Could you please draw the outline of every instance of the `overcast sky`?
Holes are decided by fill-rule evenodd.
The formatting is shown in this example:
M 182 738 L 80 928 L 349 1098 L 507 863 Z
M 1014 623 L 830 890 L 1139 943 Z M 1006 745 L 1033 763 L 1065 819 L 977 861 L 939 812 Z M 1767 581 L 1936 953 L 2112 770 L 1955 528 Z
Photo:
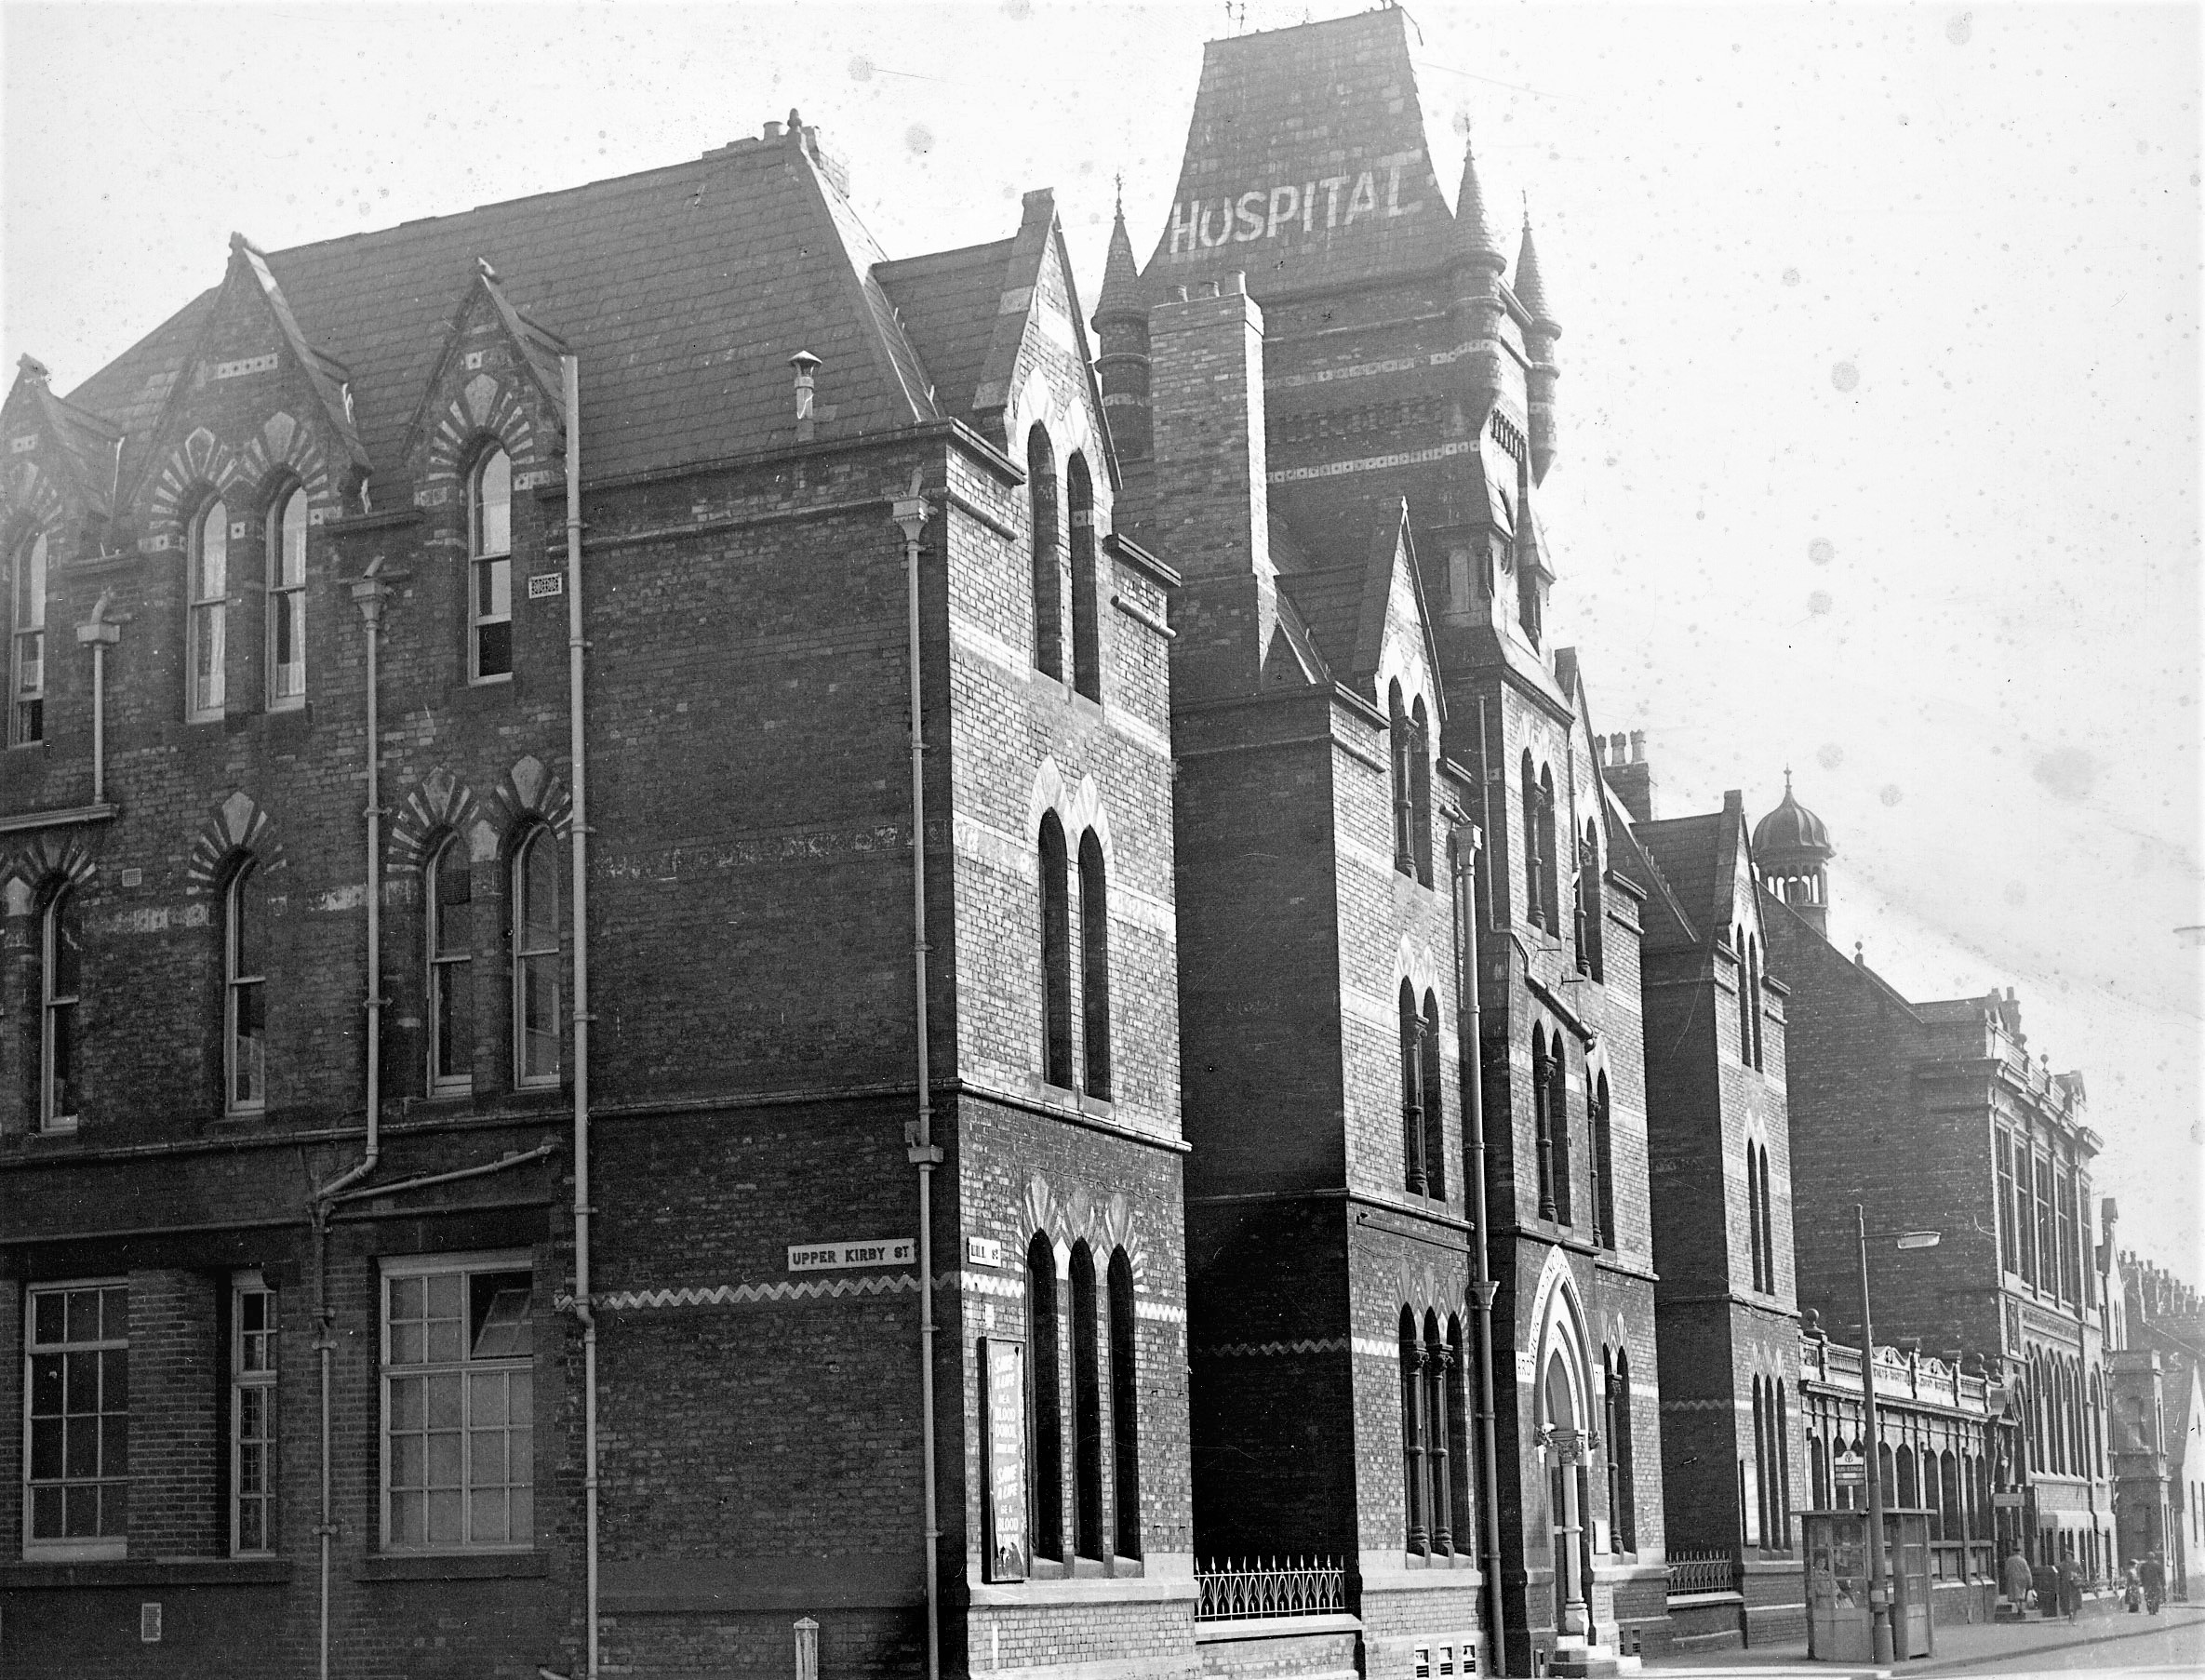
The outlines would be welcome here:
M 1836 836 L 1834 938 L 1917 998 L 2018 992 L 2032 1050 L 2084 1073 L 2124 1242 L 2203 1282 L 2198 1232 L 2205 1147 L 2200 908 L 2198 402 L 2199 12 L 2192 7 L 1416 6 L 1420 92 L 1450 193 L 1467 122 L 1496 213 L 1530 202 L 1560 340 L 1559 459 L 1542 498 L 1556 553 L 1555 632 L 1582 648 L 1598 728 L 1645 730 L 1664 816 L 1714 807 L 1735 786 L 1756 817 L 1780 797 L 1784 766 Z M 5 358 L 34 353 L 67 391 L 221 275 L 232 228 L 273 249 L 683 160 L 798 109 L 849 167 L 860 210 L 893 256 L 1008 236 L 1023 190 L 1055 187 L 1091 312 L 1116 173 L 1143 260 L 1167 213 L 1206 38 L 1242 27 L 1223 5 L 527 6 L 10 6 L 5 8 Z M 1276 27 L 1352 7 L 1248 0 L 1246 28 Z

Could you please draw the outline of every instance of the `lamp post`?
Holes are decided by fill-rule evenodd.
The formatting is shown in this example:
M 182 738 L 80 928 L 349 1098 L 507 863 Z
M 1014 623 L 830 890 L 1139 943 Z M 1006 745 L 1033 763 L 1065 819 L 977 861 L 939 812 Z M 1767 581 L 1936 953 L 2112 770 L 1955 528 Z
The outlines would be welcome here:
M 1868 1252 L 1864 1207 L 1855 1205 L 1861 1290 L 1863 1341 L 1861 1360 L 1864 1440 L 1870 1459 L 1866 1467 L 1869 1496 L 1869 1596 L 1873 1627 L 1873 1661 L 1886 1667 L 1893 1660 L 1893 1642 L 1890 1618 L 1890 1591 L 1884 1546 L 1884 1508 L 1880 1473 L 1881 1445 L 1874 1382 L 1874 1345 L 1868 1265 Z M 1941 1238 L 1937 1232 L 1878 1233 L 1892 1237 L 1901 1249 L 1935 1247 Z

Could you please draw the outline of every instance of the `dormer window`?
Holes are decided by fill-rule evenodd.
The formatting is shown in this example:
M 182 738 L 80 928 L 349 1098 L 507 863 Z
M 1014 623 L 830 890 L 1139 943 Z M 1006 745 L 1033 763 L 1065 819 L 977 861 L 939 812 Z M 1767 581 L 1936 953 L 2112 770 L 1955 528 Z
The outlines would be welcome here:
M 226 698 L 227 517 L 225 502 L 218 499 L 206 505 L 193 525 L 188 537 L 189 599 L 186 641 L 187 722 L 219 720 L 224 713 Z
M 33 536 L 18 550 L 11 590 L 10 696 L 7 740 L 10 745 L 33 744 L 43 740 L 44 652 L 47 587 L 47 541 L 43 532 Z
M 266 645 L 267 650 L 266 704 L 269 710 L 290 709 L 305 703 L 305 561 L 308 521 L 307 497 L 302 487 L 293 483 L 275 501 L 269 513 L 266 546 L 268 569 Z
M 502 448 L 492 447 L 481 458 L 469 480 L 469 677 L 475 683 L 508 680 L 513 671 L 511 561 L 511 463 Z

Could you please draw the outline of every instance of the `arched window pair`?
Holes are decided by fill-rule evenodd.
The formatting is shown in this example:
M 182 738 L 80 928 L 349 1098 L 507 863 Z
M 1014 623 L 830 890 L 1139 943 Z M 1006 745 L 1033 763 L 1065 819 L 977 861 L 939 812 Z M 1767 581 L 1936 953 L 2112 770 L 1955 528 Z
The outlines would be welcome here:
M 1069 609 L 1074 688 L 1090 700 L 1101 701 L 1101 611 L 1092 480 L 1083 455 L 1076 452 L 1066 461 L 1063 488 L 1069 540 L 1067 546 L 1062 537 L 1054 451 L 1046 429 L 1037 424 L 1029 432 L 1027 455 L 1034 620 L 1033 660 L 1037 670 L 1063 681 L 1067 603 Z
M 1739 1058 L 1744 1064 L 1757 1069 L 1763 1067 L 1763 1007 L 1759 947 L 1757 936 L 1749 936 L 1741 923 L 1733 927 L 1733 944 L 1739 967 Z
M 300 707 L 306 700 L 306 563 L 309 512 L 305 489 L 295 480 L 286 480 L 268 502 L 263 529 L 264 604 L 262 703 L 270 711 Z M 206 504 L 193 521 L 187 535 L 186 721 L 210 721 L 225 715 L 227 705 L 231 526 L 226 502 L 219 496 Z
M 8 745 L 33 744 L 44 739 L 45 658 L 47 592 L 47 538 L 38 531 L 20 542 L 14 556 L 8 591 L 10 608 Z
M 1069 1258 L 1070 1335 L 1064 1336 L 1055 1250 L 1046 1233 L 1037 1233 L 1027 1247 L 1025 1301 L 1029 1344 L 1031 1501 L 1034 1553 L 1062 1562 L 1065 1557 L 1064 1444 L 1073 1443 L 1071 1543 L 1077 1557 L 1141 1557 L 1137 1343 L 1132 1266 L 1123 1247 L 1113 1250 L 1099 1301 L 1093 1252 L 1085 1241 L 1076 1244 Z M 1107 1527 L 1103 1501 L 1106 1460 L 1110 1498 Z M 1106 1405 L 1110 1437 L 1107 1456 L 1103 1440 Z M 1069 1340 L 1069 1385 L 1063 1363 Z
M 1463 1332 L 1460 1319 L 1450 1315 L 1443 1328 L 1436 1313 L 1427 1311 L 1421 1323 L 1411 1309 L 1403 1308 L 1399 1327 L 1406 1547 L 1411 1553 L 1429 1555 L 1452 1553 L 1456 1536 L 1470 1533 L 1467 1422 Z
M 1441 1059 L 1438 1006 L 1435 992 L 1426 991 L 1420 1012 L 1412 983 L 1404 979 L 1398 993 L 1399 1043 L 1406 1187 L 1411 1193 L 1444 1198 L 1446 1191 Z
M 1062 825 L 1053 810 L 1042 817 L 1038 848 L 1041 881 L 1044 1041 L 1044 1075 L 1047 1083 L 1108 1100 L 1112 1095 L 1109 913 L 1105 860 L 1099 835 L 1091 829 L 1083 833 L 1078 847 L 1076 894 Z M 1074 1010 L 1074 899 L 1077 901 L 1079 996 L 1082 1031 L 1078 1063 L 1085 1084 L 1075 1080 Z
M 1532 1045 L 1533 1105 L 1538 1167 L 1539 1217 L 1571 1224 L 1570 1145 L 1567 1101 L 1567 1072 L 1558 1032 L 1550 1044 L 1542 1026 L 1534 1026 Z
M 540 823 L 525 833 L 508 863 L 513 1036 L 513 1079 L 515 1087 L 556 1086 L 562 1075 L 561 861 L 557 836 Z M 475 932 L 472 861 L 464 841 L 455 833 L 438 845 L 424 871 L 424 941 L 427 956 L 427 1084 L 430 1095 L 463 1094 L 473 1088 L 476 1047 L 474 965 Z
M 82 926 L 77 894 L 66 882 L 53 884 L 34 899 L 38 926 L 34 951 L 38 967 L 33 987 L 38 1007 L 34 1076 L 37 1128 L 43 1133 L 62 1134 L 76 1130 L 79 1112 L 79 1007 L 81 996 Z
M 1559 938 L 1559 900 L 1555 789 L 1551 768 L 1536 768 L 1528 750 L 1522 756 L 1520 769 L 1526 867 L 1527 921 L 1554 937 Z
M 1792 1501 L 1789 1480 L 1787 1402 L 1782 1379 L 1755 1378 L 1752 1390 L 1757 1528 L 1749 1540 L 1768 1551 L 1789 1551 Z
M 1771 1192 L 1767 1146 L 1751 1138 L 1746 1142 L 1744 1165 L 1749 1220 L 1751 1287 L 1756 1292 L 1771 1293 L 1778 1287 L 1773 1245 Z
M 1431 790 L 1431 735 L 1426 704 L 1422 695 L 1407 706 L 1400 682 L 1395 681 L 1389 690 L 1389 739 L 1396 869 L 1429 887 L 1433 882 Z
M 1603 1350 L 1604 1402 L 1610 1513 L 1615 1551 L 1636 1553 L 1635 1439 L 1632 1413 L 1631 1380 L 1627 1349 Z

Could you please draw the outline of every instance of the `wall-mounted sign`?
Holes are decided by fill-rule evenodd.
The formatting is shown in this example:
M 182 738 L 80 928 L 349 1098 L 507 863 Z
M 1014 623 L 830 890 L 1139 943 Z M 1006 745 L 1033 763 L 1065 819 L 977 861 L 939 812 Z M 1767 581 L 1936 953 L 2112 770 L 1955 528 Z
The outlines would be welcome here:
M 530 575 L 528 580 L 528 598 L 532 600 L 562 596 L 564 593 L 565 577 L 563 573 L 553 573 Z
M 979 1341 L 983 1405 L 982 1437 L 987 1457 L 983 1502 L 985 1579 L 990 1581 L 1019 1581 L 1028 1578 L 1026 1522 L 1026 1431 L 1024 1399 L 1024 1343 L 987 1337 Z
M 969 1264 L 990 1268 L 1000 1269 L 1003 1263 L 1001 1245 L 997 1240 L 968 1235 L 966 1242 L 966 1258 Z
M 1832 1462 L 1833 1484 L 1838 1487 L 1858 1487 L 1865 1485 L 1865 1460 L 1861 1455 L 1847 1453 L 1838 1455 Z
M 1993 1506 L 1998 1509 L 2021 1509 L 2025 1503 L 2025 1495 L 2019 1491 L 1995 1491 L 1993 1495 Z
M 791 1245 L 787 1249 L 788 1268 L 792 1273 L 910 1264 L 915 1260 L 915 1239 L 879 1239 L 868 1241 L 834 1241 L 806 1245 Z

